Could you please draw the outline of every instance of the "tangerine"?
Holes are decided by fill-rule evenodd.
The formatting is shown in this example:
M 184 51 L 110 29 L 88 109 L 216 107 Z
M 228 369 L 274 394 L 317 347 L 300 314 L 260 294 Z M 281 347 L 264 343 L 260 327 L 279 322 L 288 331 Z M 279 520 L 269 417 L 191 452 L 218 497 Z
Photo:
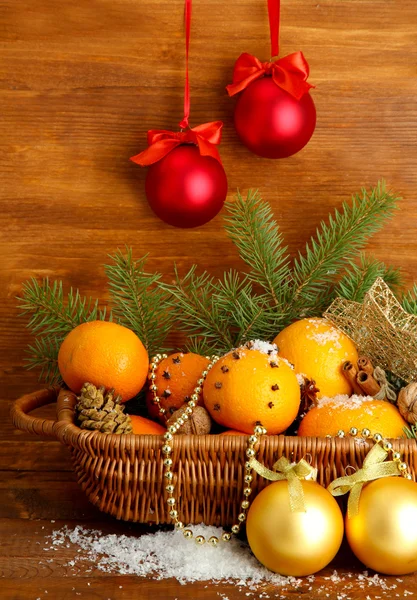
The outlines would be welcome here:
M 293 323 L 281 331 L 273 341 L 278 347 L 278 353 L 294 365 L 296 373 L 305 375 L 309 379 L 314 380 L 319 390 L 318 397 L 333 397 L 339 394 L 351 394 L 353 390 L 343 374 L 342 366 L 345 361 L 357 362 L 358 354 L 353 342 L 341 331 L 325 319 L 317 318 L 306 318 Z
M 209 359 L 203 356 L 193 353 L 185 353 L 177 352 L 160 361 L 156 373 L 156 378 L 153 382 L 157 389 L 156 394 L 159 398 L 161 407 L 166 410 L 166 417 L 168 418 L 188 400 L 193 393 L 198 381 L 209 363 Z M 157 405 L 153 403 L 153 393 L 149 390 L 147 394 L 147 406 L 148 412 L 151 417 L 165 422 L 165 417 L 159 414 Z M 200 393 L 199 404 L 203 404 L 202 397 Z
M 58 365 L 63 380 L 72 391 L 79 394 L 84 383 L 88 381 L 98 387 L 115 388 L 115 394 L 121 396 L 123 403 L 135 396 L 142 388 L 146 380 L 149 362 L 147 352 L 138 336 L 131 330 L 114 322 L 98 321 L 90 321 L 76 327 L 66 336 L 61 345 L 58 356 Z
M 249 434 L 253 432 L 254 427 L 259 421 L 271 435 L 283 432 L 293 421 L 297 415 L 300 402 L 300 388 L 295 373 L 287 363 L 276 354 L 276 347 L 264 342 L 251 342 L 244 346 L 233 350 L 218 360 L 209 372 L 203 387 L 203 394 L 205 406 L 214 420 L 225 427 Z
M 131 420 L 134 435 L 135 434 L 143 434 L 162 435 L 166 432 L 166 428 L 159 424 L 151 420 L 141 416 L 135 415 L 129 415 Z
M 370 397 L 352 396 L 353 397 L 344 396 L 337 398 L 323 398 L 317 406 L 309 410 L 300 423 L 298 431 L 299 436 L 323 437 L 327 435 L 336 436 L 339 430 L 347 431 L 353 426 L 360 431 L 365 428 L 370 430 L 372 434 L 379 433 L 384 437 L 391 438 L 404 437 L 403 429 L 407 424 L 395 406 L 386 401 L 374 399 Z

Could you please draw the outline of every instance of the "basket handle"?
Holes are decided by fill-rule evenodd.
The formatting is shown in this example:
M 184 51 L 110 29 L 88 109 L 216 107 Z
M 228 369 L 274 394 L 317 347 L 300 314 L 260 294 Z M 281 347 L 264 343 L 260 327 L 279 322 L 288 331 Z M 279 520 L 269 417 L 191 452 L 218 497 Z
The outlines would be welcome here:
M 77 399 L 75 394 L 58 386 L 51 386 L 51 387 L 26 395 L 20 398 L 13 403 L 11 410 L 11 416 L 13 424 L 20 430 L 34 434 L 56 438 L 60 428 L 59 426 L 73 424 L 74 420 L 74 412 Z M 49 419 L 30 416 L 28 413 L 42 406 L 57 402 L 57 421 Z

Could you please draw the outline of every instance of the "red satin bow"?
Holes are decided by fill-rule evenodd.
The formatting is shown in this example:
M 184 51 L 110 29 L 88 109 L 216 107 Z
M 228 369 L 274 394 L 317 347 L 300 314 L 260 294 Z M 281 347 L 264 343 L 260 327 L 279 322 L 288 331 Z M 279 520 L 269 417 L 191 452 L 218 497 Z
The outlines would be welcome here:
M 220 144 L 221 138 L 221 130 L 224 124 L 220 121 L 216 121 L 203 124 L 193 128 L 178 132 L 174 132 L 165 130 L 152 130 L 148 131 L 148 148 L 130 159 L 134 162 L 142 166 L 148 166 L 159 161 L 163 158 L 172 150 L 178 146 L 185 143 L 192 143 L 197 145 L 201 156 L 210 156 L 215 159 L 221 164 L 220 156 L 216 146 Z
M 309 75 L 309 66 L 302 52 L 299 51 L 275 61 L 262 63 L 260 60 L 248 53 L 243 53 L 237 60 L 234 67 L 233 78 L 233 83 L 225 87 L 231 97 L 248 87 L 250 83 L 266 75 L 271 75 L 274 82 L 281 88 L 290 94 L 298 100 L 314 86 L 306 81 Z

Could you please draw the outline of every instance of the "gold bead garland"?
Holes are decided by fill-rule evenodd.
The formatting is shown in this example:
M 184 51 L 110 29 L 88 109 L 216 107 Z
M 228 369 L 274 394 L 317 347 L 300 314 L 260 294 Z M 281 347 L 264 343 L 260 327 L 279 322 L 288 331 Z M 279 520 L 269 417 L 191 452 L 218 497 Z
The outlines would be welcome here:
M 169 515 L 174 522 L 176 530 L 183 530 L 183 534 L 186 539 L 195 539 L 197 545 L 209 544 L 215 548 L 220 541 L 216 536 L 212 536 L 207 540 L 201 534 L 195 537 L 191 529 L 184 529 L 184 523 L 180 521 L 174 496 L 175 488 L 173 484 L 172 459 L 172 447 L 173 437 L 184 423 L 192 414 L 198 402 L 204 382 L 210 370 L 220 358 L 214 355 L 208 358 L 210 362 L 202 373 L 186 407 L 184 414 L 168 427 L 168 431 L 163 435 L 164 443 L 162 447 L 164 471 L 164 476 L 167 481 L 165 488 L 168 496 L 166 500 L 169 511 Z M 259 436 L 267 433 L 266 429 L 260 425 L 255 425 L 253 434 L 248 439 L 248 446 L 246 450 L 246 455 L 248 459 L 245 463 L 245 469 L 243 497 L 240 506 L 241 511 L 238 516 L 238 522 L 231 526 L 231 532 L 223 532 L 221 540 L 225 542 L 230 541 L 232 534 L 238 534 L 242 524 L 246 519 L 250 503 L 248 499 L 252 492 L 250 485 L 252 481 L 252 468 L 249 460 L 256 456 L 255 446 L 259 440 Z M 159 413 L 167 419 L 166 411 L 160 404 L 160 399 L 157 394 L 157 387 L 154 382 L 158 365 L 161 360 L 167 358 L 167 354 L 157 354 L 151 361 L 148 378 L 153 402 L 159 407 Z
M 179 518 L 179 514 L 176 508 L 176 501 L 174 497 L 175 488 L 173 484 L 172 459 L 172 447 L 173 437 L 184 423 L 192 414 L 198 402 L 204 382 L 210 370 L 220 358 L 214 355 L 208 358 L 210 362 L 202 373 L 182 415 L 170 426 L 164 436 L 164 443 L 162 447 L 164 471 L 164 476 L 167 481 L 165 488 L 168 496 L 166 500 L 169 511 L 169 515 L 174 522 L 175 529 L 182 530 L 185 539 L 194 539 L 197 545 L 203 545 L 207 543 L 216 548 L 221 540 L 225 542 L 230 541 L 232 535 L 239 533 L 241 526 L 246 519 L 247 514 L 250 504 L 249 497 L 252 493 L 251 483 L 253 478 L 250 460 L 256 456 L 255 446 L 259 441 L 259 436 L 268 432 L 261 424 L 256 425 L 253 433 L 248 439 L 248 445 L 245 452 L 247 459 L 244 466 L 245 467 L 243 498 L 240 505 L 241 511 L 238 516 L 238 522 L 232 525 L 231 532 L 223 532 L 221 539 L 213 535 L 207 540 L 202 534 L 195 537 L 191 529 L 185 528 L 184 524 Z M 376 443 L 381 445 L 385 451 L 392 454 L 392 459 L 397 464 L 400 475 L 406 479 L 411 480 L 412 476 L 409 470 L 409 466 L 403 461 L 400 453 L 393 450 L 392 443 L 384 439 L 382 435 L 378 433 L 372 434 L 370 430 L 365 428 L 360 431 L 355 427 L 351 427 L 347 434 L 353 437 L 360 435 L 363 439 L 371 439 Z M 167 421 L 166 411 L 160 404 L 160 399 L 157 394 L 157 387 L 154 383 L 156 376 L 156 370 L 160 361 L 167 358 L 167 354 L 158 354 L 152 359 L 148 376 L 153 403 L 158 406 L 159 412 Z M 344 438 L 346 434 L 344 430 L 339 430 L 336 437 Z
M 150 364 L 149 375 L 148 373 L 149 388 L 152 394 L 152 402 L 157 405 L 160 415 L 164 417 L 165 421 L 167 420 L 166 409 L 163 408 L 160 403 L 160 399 L 157 393 L 157 386 L 154 382 L 156 378 L 156 370 L 161 360 L 165 359 L 169 356 L 166 354 L 158 354 L 154 356 Z
M 393 446 L 391 442 L 383 438 L 383 436 L 379 433 L 372 434 L 369 429 L 365 428 L 360 431 L 357 428 L 353 427 L 348 432 L 350 436 L 355 437 L 359 435 L 364 439 L 372 439 L 376 443 L 380 444 L 386 452 L 391 453 L 392 459 L 398 466 L 401 476 L 408 480 L 412 480 L 412 476 L 409 470 L 409 465 L 403 461 L 400 453 L 393 450 Z M 341 438 L 345 437 L 345 430 L 339 430 L 336 437 Z

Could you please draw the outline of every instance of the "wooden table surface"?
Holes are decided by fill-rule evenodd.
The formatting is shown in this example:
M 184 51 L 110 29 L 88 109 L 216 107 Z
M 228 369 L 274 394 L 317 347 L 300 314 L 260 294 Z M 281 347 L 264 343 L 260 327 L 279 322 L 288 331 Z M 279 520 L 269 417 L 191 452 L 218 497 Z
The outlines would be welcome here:
M 24 371 L 24 349 L 30 340 L 14 303 L 23 281 L 32 276 L 57 278 L 103 300 L 107 299 L 103 267 L 108 253 L 127 244 L 139 255 L 149 252 L 149 268 L 171 273 L 174 260 L 182 272 L 195 261 L 217 275 L 239 261 L 222 228 L 221 215 L 203 228 L 183 232 L 163 224 L 151 213 L 144 196 L 145 172 L 127 159 L 145 147 L 147 128 L 175 128 L 181 117 L 184 56 L 181 0 L 1 0 L 0 5 L 1 54 L 0 59 L 1 138 L 0 233 L 0 318 L 1 428 L 0 457 L 1 599 L 6 600 L 66 599 L 195 598 L 246 598 L 245 592 L 230 586 L 180 585 L 174 581 L 139 581 L 135 577 L 71 571 L 67 565 L 74 550 L 60 549 L 49 564 L 42 550 L 45 536 L 60 526 L 81 523 L 114 532 L 137 532 L 142 529 L 107 518 L 90 505 L 76 487 L 67 450 L 54 441 L 35 439 L 12 428 L 8 415 L 12 400 L 38 386 L 35 373 Z M 310 64 L 318 117 L 317 129 L 309 145 L 300 154 L 280 162 L 255 158 L 239 143 L 232 125 L 233 102 L 223 90 L 230 80 L 234 61 L 243 50 L 267 60 L 269 49 L 265 0 L 195 0 L 191 44 L 191 125 L 220 118 L 225 124 L 221 152 L 231 191 L 258 188 L 273 207 L 292 254 L 301 248 L 323 218 L 352 193 L 383 178 L 403 196 L 402 207 L 389 226 L 369 243 L 369 250 L 377 257 L 404 269 L 408 285 L 417 277 L 417 101 L 417 8 L 415 0 L 282 0 L 281 54 L 302 49 Z M 376 586 L 362 589 L 356 577 L 362 568 L 346 552 L 334 564 L 340 571 L 355 570 L 353 589 L 323 578 L 332 573 L 333 565 L 313 583 L 296 590 L 266 589 L 263 597 L 346 598 L 407 597 L 417 593 L 417 576 L 388 580 L 390 591 Z

